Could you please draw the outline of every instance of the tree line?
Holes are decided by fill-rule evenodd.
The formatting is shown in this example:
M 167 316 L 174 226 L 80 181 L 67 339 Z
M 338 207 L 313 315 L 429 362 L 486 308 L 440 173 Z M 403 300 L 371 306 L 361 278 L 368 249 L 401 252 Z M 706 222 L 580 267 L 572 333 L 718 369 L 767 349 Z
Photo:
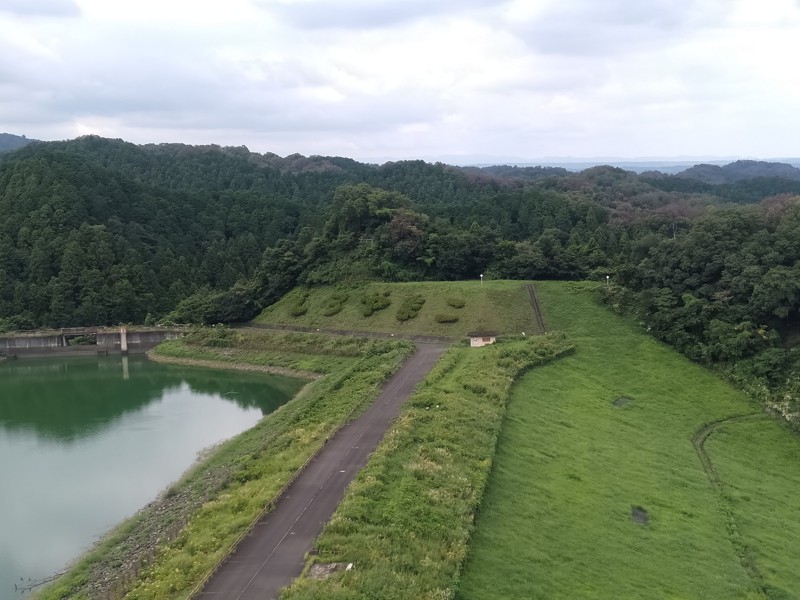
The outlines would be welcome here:
M 294 286 L 379 280 L 400 281 L 486 277 L 521 279 L 611 279 L 603 295 L 612 308 L 635 314 L 643 326 L 693 359 L 725 368 L 731 377 L 785 393 L 791 404 L 800 385 L 793 378 L 800 303 L 800 182 L 764 177 L 717 185 L 661 174 L 637 174 L 611 167 L 596 167 L 577 173 L 545 168 L 462 169 L 415 160 L 368 166 L 346 158 L 262 155 L 239 148 L 158 145 L 138 146 L 118 140 L 86 137 L 66 142 L 31 144 L 0 159 L 0 329 L 155 322 L 225 322 L 247 320 Z

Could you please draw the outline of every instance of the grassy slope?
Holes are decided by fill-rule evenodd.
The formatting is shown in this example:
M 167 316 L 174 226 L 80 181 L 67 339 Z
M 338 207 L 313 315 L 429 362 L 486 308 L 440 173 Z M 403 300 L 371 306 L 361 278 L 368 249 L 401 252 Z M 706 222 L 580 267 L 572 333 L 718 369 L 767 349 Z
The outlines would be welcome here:
M 545 283 L 537 286 L 549 326 L 566 331 L 578 349 L 573 356 L 529 373 L 514 390 L 459 596 L 464 599 L 511 598 L 571 599 L 666 598 L 736 599 L 762 597 L 744 569 L 728 534 L 722 500 L 705 475 L 691 442 L 692 435 L 703 423 L 757 411 L 744 397 L 701 368 L 643 334 L 628 323 L 594 304 L 586 293 L 575 293 L 571 284 Z M 631 522 L 631 507 L 642 506 L 650 513 L 647 527 Z M 622 395 L 633 399 L 627 407 L 615 407 L 611 402 Z M 775 528 L 770 534 L 782 539 L 785 547 L 795 542 Z
M 158 503 L 124 523 L 100 545 L 80 560 L 67 575 L 41 593 L 41 600 L 90 597 L 85 584 L 98 569 L 109 572 L 107 564 L 111 560 L 112 588 L 125 581 L 132 590 L 124 597 L 132 600 L 158 600 L 186 598 L 191 588 L 209 572 L 232 544 L 304 462 L 338 426 L 371 403 L 383 381 L 395 371 L 413 348 L 408 342 L 358 340 L 307 335 L 262 333 L 258 334 L 237 334 L 234 347 L 214 348 L 187 345 L 183 341 L 159 347 L 159 352 L 181 358 L 194 357 L 229 362 L 233 353 L 239 363 L 269 366 L 269 357 L 276 349 L 294 355 L 302 355 L 315 349 L 323 354 L 314 360 L 317 367 L 331 375 L 309 385 L 303 392 L 249 430 L 224 444 L 171 488 L 166 498 L 189 496 L 200 498 L 202 505 L 198 508 L 194 502 L 187 503 L 195 507 L 188 524 L 173 542 L 159 550 L 144 571 L 132 573 L 124 567 L 131 560 L 125 553 L 128 545 L 146 522 L 167 519 L 155 527 L 165 532 L 175 520 L 184 521 L 184 514 L 160 513 Z
M 800 438 L 786 427 L 777 426 L 771 419 L 725 425 L 717 429 L 706 444 L 707 451 L 723 483 L 724 496 L 732 510 L 742 542 L 747 545 L 764 580 L 770 598 L 785 600 L 800 598 L 800 506 L 797 495 L 800 490 Z
M 383 284 L 375 283 L 352 289 L 325 287 L 311 289 L 307 302 L 308 310 L 303 316 L 293 317 L 290 312 L 305 290 L 295 290 L 264 311 L 254 322 L 263 324 L 288 324 L 306 327 L 461 337 L 469 331 L 480 329 L 508 333 L 533 332 L 534 320 L 524 283 L 511 281 L 485 281 L 482 286 L 479 281 L 464 282 L 430 282 Z M 380 292 L 390 290 L 391 305 L 367 317 L 363 316 L 360 300 L 364 292 Z M 417 293 L 421 294 L 426 301 L 416 318 L 403 322 L 397 321 L 396 314 L 404 299 Z M 349 296 L 339 314 L 327 317 L 322 313 L 335 292 L 345 292 Z M 438 323 L 435 319 L 436 314 L 451 314 L 460 317 L 456 323 Z M 447 304 L 447 298 L 456 298 L 465 300 L 464 308 L 456 309 Z
M 180 340 L 163 342 L 158 348 L 158 354 L 180 359 L 184 358 L 196 360 L 213 360 L 234 365 L 243 364 L 284 368 L 290 371 L 325 374 L 343 370 L 352 364 L 354 360 L 373 347 L 372 340 L 360 338 L 321 336 L 297 333 L 280 333 L 248 330 L 244 332 L 226 332 L 234 336 L 235 343 L 227 347 L 220 347 L 196 345 Z
M 318 563 L 354 562 L 353 572 L 340 573 L 322 581 L 303 578 L 295 582 L 281 597 L 294 600 L 324 599 L 399 599 L 417 600 L 452 597 L 467 548 L 475 510 L 483 494 L 511 383 L 522 370 L 548 362 L 571 348 L 562 338 L 556 336 L 504 341 L 492 347 L 473 349 L 462 347 L 451 348 L 407 404 L 364 470 L 358 475 L 317 544 L 320 554 L 313 559 Z

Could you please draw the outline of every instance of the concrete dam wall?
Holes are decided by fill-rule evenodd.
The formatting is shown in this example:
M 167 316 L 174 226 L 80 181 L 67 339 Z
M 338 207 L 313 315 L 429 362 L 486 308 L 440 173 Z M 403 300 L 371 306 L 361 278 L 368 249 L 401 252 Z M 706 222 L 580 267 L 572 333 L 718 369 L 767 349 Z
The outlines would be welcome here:
M 9 355 L 29 355 L 62 353 L 83 354 L 115 354 L 131 352 L 143 352 L 166 340 L 176 339 L 183 334 L 183 330 L 161 328 L 129 330 L 123 327 L 114 329 L 106 328 L 75 328 L 37 332 L 21 332 L 0 336 L 0 354 Z

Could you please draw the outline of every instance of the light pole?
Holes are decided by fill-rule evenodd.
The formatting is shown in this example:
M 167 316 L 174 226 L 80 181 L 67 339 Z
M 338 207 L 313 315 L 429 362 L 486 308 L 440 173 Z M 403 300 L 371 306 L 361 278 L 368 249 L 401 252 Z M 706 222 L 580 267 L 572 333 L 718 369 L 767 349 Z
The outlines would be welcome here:
M 480 276 L 481 288 L 482 286 L 483 278 L 484 276 L 482 272 L 479 276 Z
M 606 275 L 606 279 L 607 287 L 609 287 L 610 283 L 610 276 L 608 275 Z

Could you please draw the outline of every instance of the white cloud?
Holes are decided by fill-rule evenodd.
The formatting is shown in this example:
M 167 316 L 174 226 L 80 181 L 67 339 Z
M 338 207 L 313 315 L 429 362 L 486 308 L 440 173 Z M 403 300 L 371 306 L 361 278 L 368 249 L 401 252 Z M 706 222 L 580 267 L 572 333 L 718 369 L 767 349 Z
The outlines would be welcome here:
M 382 0 L 228 0 L 93 0 L 0 1 L 0 129 L 51 140 L 91 132 L 143 142 L 177 141 L 245 145 L 260 151 L 344 154 L 359 158 L 486 154 L 527 156 L 656 155 L 683 154 L 800 155 L 800 149 L 786 132 L 799 127 L 800 77 L 795 65 L 800 49 L 800 6 L 796 0 L 507 0 L 386 1 Z
M 405 23 L 455 14 L 462 14 L 473 9 L 488 8 L 498 5 L 496 0 L 438 0 L 433 2 L 428 0 L 254 0 L 255 4 L 302 29 L 333 29 L 360 30 L 379 28 L 394 28 Z
M 80 15 L 80 10 L 76 3 L 72 0 L 0 0 L 0 13 L 4 12 L 22 16 L 74 17 Z

